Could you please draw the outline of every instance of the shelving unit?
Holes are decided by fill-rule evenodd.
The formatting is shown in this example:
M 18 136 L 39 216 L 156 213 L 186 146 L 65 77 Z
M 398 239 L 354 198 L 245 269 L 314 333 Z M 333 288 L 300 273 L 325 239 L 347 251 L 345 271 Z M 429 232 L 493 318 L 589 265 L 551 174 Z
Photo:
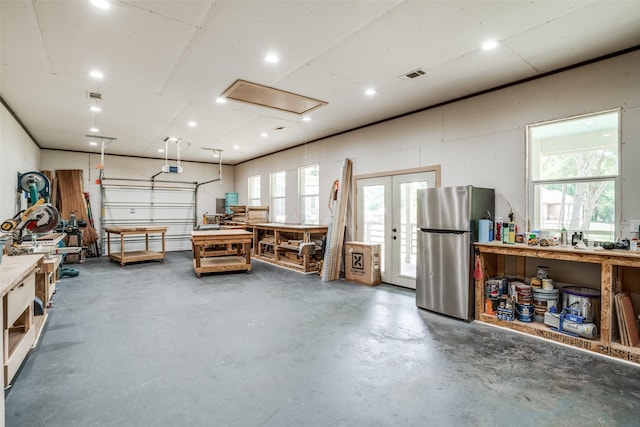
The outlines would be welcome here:
M 322 249 L 321 243 L 329 227 L 325 225 L 306 225 L 275 223 L 262 223 L 260 224 L 253 224 L 249 227 L 253 230 L 254 242 L 254 258 L 305 273 L 311 273 L 320 271 L 321 263 L 320 253 Z M 314 243 L 313 250 L 308 252 L 300 249 L 302 244 Z
M 120 263 L 121 267 L 128 263 L 135 262 L 153 260 L 164 260 L 165 256 L 165 237 L 168 227 L 160 226 L 134 226 L 130 227 L 107 227 L 103 230 L 107 233 L 107 243 L 108 255 L 111 260 Z M 125 236 L 138 235 L 145 235 L 145 250 L 131 251 L 125 251 Z M 161 252 L 150 250 L 149 239 L 149 234 L 161 234 Z M 111 252 L 111 234 L 115 234 L 120 236 L 120 252 Z
M 23 255 L 19 256 L 3 257 L 0 267 L 0 295 L 2 299 L 3 347 L 3 363 L 4 385 L 9 385 L 35 341 L 38 330 L 34 322 L 33 302 L 35 294 L 36 275 L 43 255 Z
M 526 259 L 555 260 L 579 263 L 578 267 L 584 267 L 583 264 L 591 264 L 597 266 L 600 272 L 599 287 L 601 294 L 599 335 L 595 340 L 571 336 L 551 330 L 548 326 L 542 323 L 498 320 L 494 315 L 485 314 L 484 281 L 475 281 L 475 320 L 515 330 L 584 349 L 634 362 L 640 364 L 640 348 L 623 346 L 620 342 L 614 308 L 612 304 L 614 294 L 624 289 L 640 293 L 640 284 L 636 279 L 640 274 L 640 253 L 621 250 L 601 250 L 597 251 L 593 249 L 577 250 L 570 247 L 551 247 L 529 246 L 525 244 L 507 245 L 497 242 L 475 244 L 480 253 L 483 278 L 505 276 L 507 263 L 515 265 L 515 277 L 525 279 Z

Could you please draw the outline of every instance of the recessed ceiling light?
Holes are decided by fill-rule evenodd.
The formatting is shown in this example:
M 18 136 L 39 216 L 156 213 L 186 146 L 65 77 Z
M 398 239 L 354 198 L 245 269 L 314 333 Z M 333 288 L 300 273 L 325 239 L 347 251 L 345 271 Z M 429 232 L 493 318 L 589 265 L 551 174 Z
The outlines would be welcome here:
M 194 121 L 190 121 L 186 124 L 190 127 L 196 127 L 197 125 L 198 124 Z
M 259 135 L 263 138 L 265 138 L 269 136 L 268 133 L 264 132 Z
M 369 88 L 365 90 L 365 95 L 370 96 L 371 96 L 376 94 L 376 90 L 372 88 Z
M 485 42 L 482 44 L 482 49 L 485 50 L 490 50 L 494 49 L 498 46 L 498 42 L 494 40 L 490 40 Z
M 217 103 L 222 104 L 226 103 L 227 102 L 225 98 L 223 97 L 218 97 L 216 100 Z
M 164 151 L 164 149 L 160 148 L 157 150 L 159 153 L 163 153 Z
M 89 144 L 89 145 L 94 146 L 96 146 L 98 143 L 94 141 L 90 141 Z
M 96 127 L 92 127 L 88 130 L 91 130 L 89 131 L 95 133 L 99 132 L 99 129 Z
M 312 120 L 311 119 L 310 117 L 306 117 L 306 116 L 302 118 L 302 122 L 303 121 L 307 122 Z
M 240 148 L 238 145 L 234 145 L 233 148 L 233 149 L 237 149 L 236 150 Z
M 275 54 L 269 54 L 265 56 L 264 60 L 269 63 L 276 63 L 280 61 L 280 58 Z
M 89 109 L 94 112 L 100 112 L 101 110 L 102 109 L 98 106 L 90 106 Z
M 110 8 L 110 4 L 105 0 L 90 0 L 93 5 L 98 8 L 103 9 L 108 9 Z
M 103 73 L 98 70 L 94 70 L 90 71 L 89 75 L 94 78 L 101 79 L 104 77 Z

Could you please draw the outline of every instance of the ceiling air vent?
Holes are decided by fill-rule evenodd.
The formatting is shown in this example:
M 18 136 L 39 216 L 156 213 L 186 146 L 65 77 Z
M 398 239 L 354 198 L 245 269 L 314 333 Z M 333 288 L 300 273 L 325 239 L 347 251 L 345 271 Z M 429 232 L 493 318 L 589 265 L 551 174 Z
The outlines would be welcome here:
M 399 78 L 404 79 L 414 79 L 428 73 L 421 69 L 417 69 L 412 71 L 411 71 L 400 76 L 399 77 Z
M 101 100 L 102 98 L 102 94 L 97 92 L 88 92 L 88 97 L 92 99 L 97 99 Z

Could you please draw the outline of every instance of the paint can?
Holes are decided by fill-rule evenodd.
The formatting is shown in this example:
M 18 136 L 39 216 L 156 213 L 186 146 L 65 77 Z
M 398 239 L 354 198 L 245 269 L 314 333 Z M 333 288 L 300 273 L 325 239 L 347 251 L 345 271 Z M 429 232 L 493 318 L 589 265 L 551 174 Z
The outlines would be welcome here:
M 516 304 L 516 316 L 517 320 L 524 322 L 533 322 L 534 312 L 534 306 L 530 304 Z
M 485 296 L 489 296 L 492 292 L 499 292 L 501 284 L 501 279 L 497 278 L 490 278 L 492 279 L 487 279 L 485 282 Z
M 544 313 L 548 311 L 552 307 L 558 308 L 559 296 L 559 289 L 544 290 L 546 289 L 533 289 L 533 301 L 535 313 L 534 319 L 537 321 L 542 322 L 544 321 Z
M 537 269 L 537 277 L 541 279 L 543 279 L 548 278 L 549 274 L 549 267 L 545 266 L 538 266 Z
M 554 290 L 553 279 L 547 278 L 546 279 L 542 279 L 542 289 L 547 290 Z
M 515 282 L 516 294 L 516 302 L 519 304 L 532 304 L 532 288 L 531 286 L 521 282 Z

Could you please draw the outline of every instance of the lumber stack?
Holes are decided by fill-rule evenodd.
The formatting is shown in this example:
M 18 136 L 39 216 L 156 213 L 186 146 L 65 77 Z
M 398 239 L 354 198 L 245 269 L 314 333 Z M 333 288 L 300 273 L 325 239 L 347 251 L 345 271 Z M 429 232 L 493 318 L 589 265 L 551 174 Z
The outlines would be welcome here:
M 254 224 L 265 223 L 269 222 L 269 206 L 247 206 L 246 220 L 247 224 Z
M 623 292 L 615 295 L 615 305 L 621 341 L 623 345 L 631 347 L 638 347 L 640 343 L 640 337 L 638 333 L 637 325 L 635 320 L 636 316 L 634 312 L 632 303 L 629 292 Z
M 333 201 L 333 185 L 331 191 L 330 202 L 331 216 L 327 236 L 327 240 L 324 260 L 322 270 L 322 281 L 331 281 L 339 279 L 341 267 L 344 242 L 344 237 L 348 205 L 350 201 L 350 194 L 352 175 L 352 163 L 350 159 L 346 158 L 343 163 L 341 179 L 338 183 L 337 198 Z
M 83 246 L 88 247 L 95 243 L 98 239 L 98 235 L 95 229 L 90 223 L 87 211 L 87 206 L 83 188 L 83 170 L 56 170 L 58 209 L 62 219 L 69 220 L 71 212 L 75 212 L 76 219 L 86 221 L 87 225 L 84 231 L 82 241 Z

